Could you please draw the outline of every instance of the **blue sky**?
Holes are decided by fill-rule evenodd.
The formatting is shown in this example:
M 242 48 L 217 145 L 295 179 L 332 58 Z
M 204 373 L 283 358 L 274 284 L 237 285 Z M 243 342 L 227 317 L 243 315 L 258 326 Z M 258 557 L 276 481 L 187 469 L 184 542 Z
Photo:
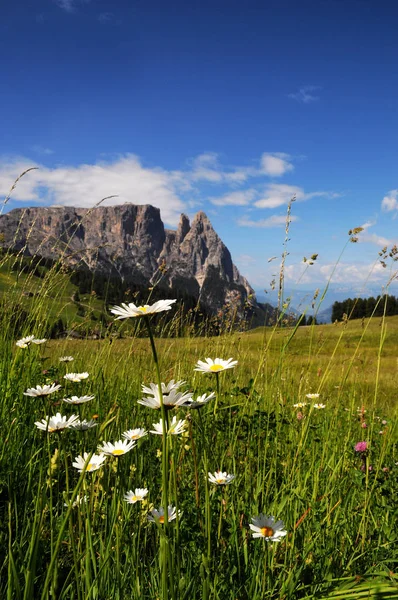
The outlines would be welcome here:
M 398 173 L 397 169 L 398 93 L 398 4 L 388 0 L 294 0 L 172 2 L 123 0 L 22 0 L 2 3 L 0 10 L 1 91 L 0 192 L 5 196 L 18 173 L 31 166 L 40 167 L 22 178 L 5 210 L 28 205 L 62 205 L 91 206 L 107 195 L 119 195 L 108 203 L 149 203 L 159 207 L 168 226 L 175 226 L 182 211 L 191 216 L 204 209 L 241 270 L 257 290 L 267 288 L 280 261 L 287 201 L 295 193 L 286 272 L 288 285 L 308 288 L 325 285 L 352 227 L 365 226 L 357 244 L 349 244 L 332 279 L 336 285 L 357 290 L 366 285 L 382 289 L 391 273 L 376 263 L 380 247 L 398 242 L 396 215 L 398 210 Z M 319 253 L 317 262 L 304 272 L 303 256 Z

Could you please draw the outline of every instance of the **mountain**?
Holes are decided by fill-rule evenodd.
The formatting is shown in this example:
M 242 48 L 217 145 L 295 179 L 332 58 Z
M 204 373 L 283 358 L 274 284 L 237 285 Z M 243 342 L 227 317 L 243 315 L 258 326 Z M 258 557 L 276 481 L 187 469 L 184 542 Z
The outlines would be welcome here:
M 165 229 L 158 209 L 150 205 L 137 205 L 127 204 L 122 206 L 98 207 L 89 209 L 69 207 L 46 207 L 15 209 L 0 217 L 0 235 L 3 248 L 29 256 L 38 256 L 54 260 L 59 259 L 74 270 L 84 270 L 115 278 L 142 288 L 148 288 L 161 277 L 161 287 L 186 294 L 196 299 L 207 311 L 214 313 L 229 305 L 235 306 L 238 314 L 242 314 L 249 299 L 256 306 L 254 291 L 233 263 L 230 253 L 215 231 L 204 212 L 198 212 L 191 223 L 186 215 L 181 215 L 177 230 Z

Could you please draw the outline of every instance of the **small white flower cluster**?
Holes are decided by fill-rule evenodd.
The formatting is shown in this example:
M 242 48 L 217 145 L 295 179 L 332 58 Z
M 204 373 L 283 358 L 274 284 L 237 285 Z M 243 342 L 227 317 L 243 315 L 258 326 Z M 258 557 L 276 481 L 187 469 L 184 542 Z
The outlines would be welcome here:
M 68 373 L 64 375 L 64 379 L 71 382 L 79 383 L 89 377 L 89 373 L 85 372 L 81 373 Z
M 320 395 L 319 393 L 308 393 L 310 394 L 306 394 L 306 398 L 310 399 L 311 400 L 318 399 Z M 294 409 L 295 408 L 303 408 L 309 404 L 307 402 L 303 401 L 304 402 L 300 402 L 293 404 Z M 316 403 L 312 405 L 313 408 L 317 410 L 326 408 L 326 405 L 321 403 Z
M 88 421 L 84 420 L 80 421 L 78 416 L 74 415 L 70 416 L 69 418 L 58 413 L 54 416 L 47 416 L 40 421 L 34 422 L 37 428 L 46 432 L 51 433 L 63 431 L 65 429 L 70 429 L 83 431 L 96 426 L 96 422 L 92 420 Z
M 46 338 L 40 339 L 34 337 L 36 336 L 32 335 L 30 336 L 24 337 L 19 340 L 16 342 L 16 346 L 20 348 L 26 348 L 30 346 L 32 344 L 39 345 L 44 344 L 47 340 Z

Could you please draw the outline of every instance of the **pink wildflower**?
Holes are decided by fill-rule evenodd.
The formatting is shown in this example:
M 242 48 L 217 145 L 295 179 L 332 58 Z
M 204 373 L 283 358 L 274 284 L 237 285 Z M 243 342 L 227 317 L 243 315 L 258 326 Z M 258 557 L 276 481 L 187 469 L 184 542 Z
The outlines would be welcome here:
M 355 451 L 359 453 L 366 452 L 368 449 L 368 442 L 364 441 L 362 442 L 358 442 L 355 446 Z

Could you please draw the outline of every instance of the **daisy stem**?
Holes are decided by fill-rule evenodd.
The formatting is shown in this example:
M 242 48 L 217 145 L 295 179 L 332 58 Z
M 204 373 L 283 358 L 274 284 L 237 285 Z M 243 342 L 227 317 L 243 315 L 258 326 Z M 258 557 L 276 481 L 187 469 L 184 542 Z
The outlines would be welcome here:
M 58 436 L 59 446 L 60 452 L 63 456 L 65 468 L 65 473 L 66 489 L 68 501 L 69 503 L 69 476 L 68 463 L 66 451 L 64 449 L 62 441 L 62 435 L 61 431 L 56 432 Z
M 219 524 L 218 527 L 218 542 L 220 542 L 221 538 L 221 529 L 222 523 L 223 505 L 223 496 L 222 491 L 221 489 L 220 506 Z
M 161 413 L 162 427 L 162 504 L 164 511 L 164 539 L 162 535 L 160 549 L 161 553 L 162 575 L 162 594 L 164 600 L 169 600 L 168 589 L 169 543 L 168 536 L 168 512 L 169 496 L 168 492 L 169 478 L 167 422 L 166 410 L 163 402 L 162 383 L 161 379 L 159 363 L 154 339 L 150 323 L 149 317 L 144 316 L 144 320 L 146 325 L 150 342 L 155 365 L 159 394 Z M 174 596 L 174 590 L 172 581 L 170 581 L 171 585 L 171 589 Z M 170 570 L 170 579 L 173 573 Z
M 215 372 L 216 380 L 216 390 L 217 390 L 216 394 L 216 398 L 214 406 L 214 416 L 216 415 L 217 409 L 220 393 L 219 374 L 218 372 Z
M 199 489 L 199 479 L 197 463 L 196 449 L 195 447 L 192 428 L 192 422 L 193 421 L 189 420 L 189 433 L 192 449 L 192 453 L 194 466 L 195 484 L 195 492 L 196 504 L 199 509 L 200 502 Z

